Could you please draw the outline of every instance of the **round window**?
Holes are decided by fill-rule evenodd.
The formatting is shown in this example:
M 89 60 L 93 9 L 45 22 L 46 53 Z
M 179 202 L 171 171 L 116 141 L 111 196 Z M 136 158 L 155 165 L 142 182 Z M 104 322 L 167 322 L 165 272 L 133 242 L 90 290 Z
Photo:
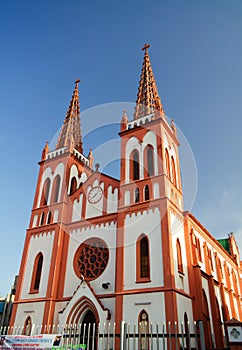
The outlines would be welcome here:
M 79 247 L 76 252 L 74 259 L 74 270 L 76 274 L 80 279 L 82 275 L 86 280 L 91 280 L 95 279 L 101 275 L 105 269 L 107 265 L 109 257 L 109 251 L 107 246 L 104 241 L 98 238 L 92 238 L 83 242 Z

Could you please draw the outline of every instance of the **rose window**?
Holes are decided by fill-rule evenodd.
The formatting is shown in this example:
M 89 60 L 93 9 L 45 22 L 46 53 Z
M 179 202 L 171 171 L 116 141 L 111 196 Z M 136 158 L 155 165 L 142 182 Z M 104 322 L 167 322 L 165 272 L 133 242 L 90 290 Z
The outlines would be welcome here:
M 105 269 L 107 265 L 109 257 L 109 251 L 104 241 L 98 238 L 93 238 L 87 240 L 81 244 L 76 253 L 74 259 L 74 269 L 76 274 L 80 279 L 82 275 L 86 280 L 91 280 L 95 279 L 101 275 Z

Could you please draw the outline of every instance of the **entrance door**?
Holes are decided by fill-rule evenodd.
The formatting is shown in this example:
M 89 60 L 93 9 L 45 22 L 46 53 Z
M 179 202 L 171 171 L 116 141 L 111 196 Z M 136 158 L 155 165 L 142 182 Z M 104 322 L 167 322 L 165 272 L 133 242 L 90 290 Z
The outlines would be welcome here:
M 89 309 L 86 313 L 82 321 L 81 329 L 80 340 L 81 344 L 86 344 L 86 350 L 93 349 L 93 348 L 96 349 L 97 347 L 96 340 L 97 328 L 97 324 L 95 316 L 93 312 Z

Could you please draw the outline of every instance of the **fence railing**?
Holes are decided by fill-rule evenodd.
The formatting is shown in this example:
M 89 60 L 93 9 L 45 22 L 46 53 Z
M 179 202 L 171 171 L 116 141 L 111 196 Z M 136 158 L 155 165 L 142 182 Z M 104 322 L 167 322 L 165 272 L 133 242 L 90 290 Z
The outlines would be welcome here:
M 22 335 L 26 335 L 33 338 L 41 334 L 57 336 L 61 337 L 61 341 L 58 348 L 63 349 L 107 350 L 178 350 L 182 349 L 193 350 L 206 350 L 205 346 L 203 325 L 202 321 L 195 322 L 191 324 L 186 324 L 173 322 L 163 323 L 155 323 L 148 322 L 136 324 L 130 324 L 122 321 L 120 325 L 113 323 L 100 324 L 84 323 L 86 324 L 42 326 L 30 325 L 23 327 L 1 327 L 0 332 L 2 336 L 15 337 Z M 54 349 L 51 345 L 49 349 Z M 28 340 L 28 337 L 23 338 Z

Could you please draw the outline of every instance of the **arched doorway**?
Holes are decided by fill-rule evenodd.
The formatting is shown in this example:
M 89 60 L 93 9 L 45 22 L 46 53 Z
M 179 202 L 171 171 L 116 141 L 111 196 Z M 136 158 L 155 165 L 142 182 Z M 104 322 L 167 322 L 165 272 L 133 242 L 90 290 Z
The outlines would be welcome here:
M 97 331 L 97 321 L 95 316 L 93 312 L 89 309 L 88 309 L 83 318 L 82 323 L 81 321 L 80 338 L 80 343 L 82 344 L 86 344 L 86 348 L 89 349 L 97 349 L 97 343 L 96 339 Z
M 74 325 L 74 327 L 78 333 L 78 337 L 75 342 L 77 344 L 86 344 L 86 349 L 90 349 L 95 350 L 97 349 L 97 339 L 95 339 L 98 330 L 97 328 L 100 321 L 98 312 L 94 304 L 89 298 L 85 297 L 81 297 L 81 298 L 77 300 L 70 310 L 70 311 L 65 323 L 68 325 Z

